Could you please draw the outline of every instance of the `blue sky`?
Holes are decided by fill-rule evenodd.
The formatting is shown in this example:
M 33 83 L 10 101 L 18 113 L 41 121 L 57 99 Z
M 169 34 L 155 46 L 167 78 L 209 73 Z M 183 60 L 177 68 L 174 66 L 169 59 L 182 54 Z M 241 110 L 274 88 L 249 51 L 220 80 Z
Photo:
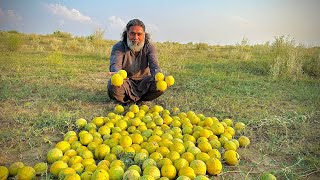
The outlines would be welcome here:
M 319 21 L 320 13 L 320 0 L 160 0 L 156 1 L 148 0 L 139 0 L 131 1 L 127 0 L 117 1 L 93 0 L 7 0 L 0 0 L 0 30 L 17 30 L 21 32 L 29 33 L 50 34 L 57 30 L 69 32 L 77 36 L 86 36 L 91 34 L 98 28 L 105 30 L 105 39 L 120 40 L 120 35 L 128 21 L 135 18 L 141 19 L 146 25 L 146 31 L 151 33 L 153 40 L 160 42 L 169 41 L 183 43 L 193 42 L 196 43 L 200 42 L 217 45 L 235 44 L 241 42 L 242 38 L 247 38 L 251 44 L 259 44 L 274 40 L 274 37 L 284 35 L 295 39 L 297 43 L 302 43 L 309 46 L 320 46 L 320 25 Z

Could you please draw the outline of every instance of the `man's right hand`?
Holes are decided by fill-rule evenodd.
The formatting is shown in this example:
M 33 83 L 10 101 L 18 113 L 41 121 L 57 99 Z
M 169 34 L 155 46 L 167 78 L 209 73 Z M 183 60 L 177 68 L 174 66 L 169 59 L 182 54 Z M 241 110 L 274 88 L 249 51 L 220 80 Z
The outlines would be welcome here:
M 117 73 L 118 72 L 109 72 L 107 73 L 110 77 L 111 76 Z

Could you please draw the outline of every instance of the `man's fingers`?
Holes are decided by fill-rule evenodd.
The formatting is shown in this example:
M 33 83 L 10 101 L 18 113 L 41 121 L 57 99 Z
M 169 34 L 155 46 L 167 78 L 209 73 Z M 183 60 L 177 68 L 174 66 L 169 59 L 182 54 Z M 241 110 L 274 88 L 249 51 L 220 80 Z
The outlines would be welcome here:
M 111 75 L 118 73 L 116 72 L 109 72 L 107 73 L 109 76 L 113 76 Z

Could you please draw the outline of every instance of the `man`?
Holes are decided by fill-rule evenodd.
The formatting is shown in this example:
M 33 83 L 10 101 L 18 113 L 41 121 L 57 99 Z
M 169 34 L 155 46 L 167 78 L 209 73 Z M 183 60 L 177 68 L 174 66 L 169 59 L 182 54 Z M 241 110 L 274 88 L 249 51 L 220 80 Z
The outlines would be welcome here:
M 154 77 L 156 73 L 161 71 L 157 60 L 156 51 L 155 47 L 150 43 L 150 39 L 149 34 L 145 32 L 145 26 L 143 22 L 138 19 L 134 19 L 129 21 L 124 32 L 122 34 L 122 40 L 113 46 L 110 58 L 110 75 L 115 73 L 122 69 L 126 71 L 128 75 L 124 82 L 120 87 L 114 86 L 111 84 L 111 80 L 109 80 L 108 85 L 108 94 L 110 98 L 115 100 L 123 104 L 131 102 L 139 103 L 142 101 L 148 101 L 153 100 L 163 94 L 163 92 L 156 89 L 156 83 Z

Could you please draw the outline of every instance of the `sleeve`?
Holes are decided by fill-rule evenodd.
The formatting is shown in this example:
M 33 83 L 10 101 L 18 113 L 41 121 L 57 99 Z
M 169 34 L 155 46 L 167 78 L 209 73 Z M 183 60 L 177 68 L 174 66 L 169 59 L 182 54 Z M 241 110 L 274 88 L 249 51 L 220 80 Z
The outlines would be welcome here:
M 162 70 L 160 68 L 159 66 L 157 57 L 156 50 L 155 46 L 151 44 L 149 44 L 149 50 L 147 54 L 148 63 L 149 63 L 150 72 L 152 76 L 156 76 L 154 75 Z
M 114 45 L 111 52 L 110 59 L 110 66 L 109 68 L 110 72 L 116 72 L 122 69 L 122 64 L 124 53 L 120 43 L 118 43 Z

